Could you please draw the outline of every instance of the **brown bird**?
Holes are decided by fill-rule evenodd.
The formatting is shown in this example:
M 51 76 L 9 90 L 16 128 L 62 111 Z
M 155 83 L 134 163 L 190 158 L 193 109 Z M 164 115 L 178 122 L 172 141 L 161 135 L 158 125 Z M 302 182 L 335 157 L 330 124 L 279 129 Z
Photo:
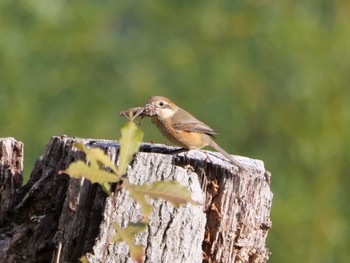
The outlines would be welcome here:
M 243 170 L 247 170 L 246 167 L 239 162 L 224 150 L 212 139 L 216 133 L 213 129 L 208 126 L 194 117 L 189 113 L 179 107 L 167 98 L 159 96 L 154 96 L 149 99 L 145 107 L 150 113 L 151 119 L 152 121 L 166 138 L 176 145 L 181 147 L 185 150 L 198 149 L 208 146 L 213 148 L 222 154 L 233 164 Z

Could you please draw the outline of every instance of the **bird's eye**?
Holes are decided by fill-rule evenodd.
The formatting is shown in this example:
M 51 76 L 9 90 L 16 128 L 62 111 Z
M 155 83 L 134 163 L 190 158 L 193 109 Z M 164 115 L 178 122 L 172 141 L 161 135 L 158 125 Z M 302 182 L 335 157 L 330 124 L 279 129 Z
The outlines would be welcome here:
M 165 102 L 161 101 L 158 103 L 158 106 L 163 107 L 165 106 Z

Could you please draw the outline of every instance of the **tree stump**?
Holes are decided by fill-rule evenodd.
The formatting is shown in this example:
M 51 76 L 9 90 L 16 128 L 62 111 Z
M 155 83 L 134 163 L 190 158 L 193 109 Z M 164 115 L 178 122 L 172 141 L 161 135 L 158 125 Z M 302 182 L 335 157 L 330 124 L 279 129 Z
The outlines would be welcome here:
M 269 214 L 271 207 L 270 176 L 261 161 L 240 157 L 235 157 L 249 167 L 248 171 L 240 172 L 228 162 L 219 153 L 207 151 L 192 151 L 176 155 L 166 154 L 175 148 L 161 145 L 142 144 L 126 175 L 131 183 L 139 184 L 150 183 L 161 180 L 175 180 L 189 188 L 193 199 L 204 204 L 199 206 L 188 204 L 175 209 L 170 203 L 160 200 L 152 201 L 153 209 L 147 231 L 136 236 L 136 242 L 145 246 L 145 262 L 266 262 L 268 258 L 268 251 L 265 246 L 265 240 L 271 225 Z M 110 243 L 111 231 L 107 229 L 110 221 L 117 222 L 124 228 L 129 222 L 137 222 L 141 217 L 140 206 L 129 197 L 128 193 L 121 187 L 116 198 L 116 206 L 112 207 L 110 198 L 96 184 L 92 184 L 87 180 L 74 179 L 60 173 L 73 161 L 84 158 L 84 154 L 73 146 L 76 141 L 91 147 L 99 147 L 105 150 L 116 165 L 120 144 L 112 141 L 63 137 L 53 137 L 48 144 L 44 153 L 37 161 L 28 182 L 9 197 L 10 209 L 1 210 L 1 217 L 6 218 L 0 229 L 0 262 L 56 262 L 58 257 L 60 262 L 77 262 L 80 257 L 86 254 L 89 262 L 133 262 L 128 253 L 128 248 L 125 243 Z
M 9 211 L 13 208 L 14 196 L 18 188 L 22 185 L 23 179 L 22 172 L 23 174 L 23 143 L 12 138 L 0 138 L 0 226 L 2 226 L 6 223 L 6 219 Z

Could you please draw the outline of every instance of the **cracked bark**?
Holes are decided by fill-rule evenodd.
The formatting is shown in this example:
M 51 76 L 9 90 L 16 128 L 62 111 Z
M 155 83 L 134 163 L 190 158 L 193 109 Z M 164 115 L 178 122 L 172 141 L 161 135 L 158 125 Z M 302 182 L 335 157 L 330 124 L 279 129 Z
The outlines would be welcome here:
M 271 207 L 272 197 L 269 186 L 270 176 L 261 161 L 236 157 L 250 167 L 249 171 L 240 173 L 226 161 L 220 154 L 207 151 L 193 151 L 176 155 L 165 154 L 175 148 L 160 145 L 143 144 L 129 167 L 127 175 L 131 183 L 139 184 L 150 183 L 161 180 L 175 180 L 189 188 L 193 199 L 202 202 L 202 206 L 186 205 L 175 209 L 170 203 L 160 200 L 152 201 L 153 210 L 147 232 L 136 236 L 136 242 L 145 246 L 145 262 L 267 262 L 268 256 L 265 242 L 271 223 L 269 215 Z M 47 146 L 44 153 L 37 161 L 27 184 L 16 191 L 14 186 L 9 197 L 10 209 L 1 210 L 0 215 L 4 222 L 0 229 L 0 262 L 55 262 L 59 246 L 61 246 L 60 262 L 76 262 L 79 257 L 86 253 L 90 262 L 133 262 L 128 253 L 128 249 L 125 243 L 109 244 L 111 233 L 107 231 L 108 219 L 125 227 L 130 222 L 135 222 L 142 217 L 139 207 L 122 188 L 118 193 L 115 208 L 111 208 L 111 201 L 97 185 L 85 180 L 72 179 L 65 175 L 58 173 L 75 160 L 85 158 L 81 152 L 77 152 L 73 146 L 76 141 L 90 146 L 103 148 L 115 164 L 117 160 L 119 144 L 111 141 L 60 137 L 53 137 Z M 103 259 L 103 252 L 106 247 L 107 251 Z M 108 218 L 112 209 L 112 218 Z
M 13 205 L 14 200 L 14 196 L 18 188 L 22 185 L 23 179 L 22 173 L 23 171 L 23 143 L 12 138 L 0 138 L 0 226 L 6 224 L 7 216 Z

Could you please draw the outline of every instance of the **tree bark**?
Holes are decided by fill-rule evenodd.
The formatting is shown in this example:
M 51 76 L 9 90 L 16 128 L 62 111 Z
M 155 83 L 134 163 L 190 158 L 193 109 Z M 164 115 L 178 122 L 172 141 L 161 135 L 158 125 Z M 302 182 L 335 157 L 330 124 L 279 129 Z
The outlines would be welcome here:
M 6 222 L 7 216 L 10 209 L 12 209 L 15 194 L 17 189 L 22 185 L 23 179 L 22 172 L 23 174 L 23 143 L 12 138 L 0 138 L 0 226 L 3 226 Z
M 271 224 L 269 215 L 271 207 L 272 197 L 269 186 L 270 176 L 261 161 L 240 157 L 236 157 L 251 169 L 245 172 L 240 172 L 230 164 L 218 153 L 206 151 L 193 151 L 176 155 L 166 153 L 175 148 L 159 145 L 143 144 L 130 166 L 126 175 L 131 183 L 139 184 L 150 183 L 161 180 L 175 180 L 189 188 L 193 199 L 201 202 L 203 206 L 195 206 L 188 204 L 175 209 L 170 203 L 160 200 L 152 201 L 153 209 L 147 231 L 136 236 L 136 243 L 145 245 L 146 262 L 266 262 L 269 256 L 264 242 Z M 73 179 L 61 173 L 73 161 L 84 158 L 84 154 L 76 149 L 72 144 L 79 142 L 91 147 L 99 147 L 105 150 L 113 162 L 117 163 L 119 144 L 111 141 L 58 137 L 53 137 L 48 144 L 44 153 L 37 161 L 27 184 L 21 187 L 14 195 L 10 196 L 11 210 L 1 211 L 1 216 L 5 215 L 7 223 L 0 228 L 0 262 L 55 262 L 59 256 L 59 262 L 77 262 L 79 257 L 86 254 L 90 262 L 133 262 L 128 253 L 128 248 L 125 243 L 110 243 L 111 231 L 108 227 L 111 222 L 118 222 L 123 228 L 130 222 L 137 222 L 142 216 L 140 207 L 121 186 L 116 197 L 116 204 L 113 208 L 111 200 L 97 184 L 92 184 L 87 180 Z

